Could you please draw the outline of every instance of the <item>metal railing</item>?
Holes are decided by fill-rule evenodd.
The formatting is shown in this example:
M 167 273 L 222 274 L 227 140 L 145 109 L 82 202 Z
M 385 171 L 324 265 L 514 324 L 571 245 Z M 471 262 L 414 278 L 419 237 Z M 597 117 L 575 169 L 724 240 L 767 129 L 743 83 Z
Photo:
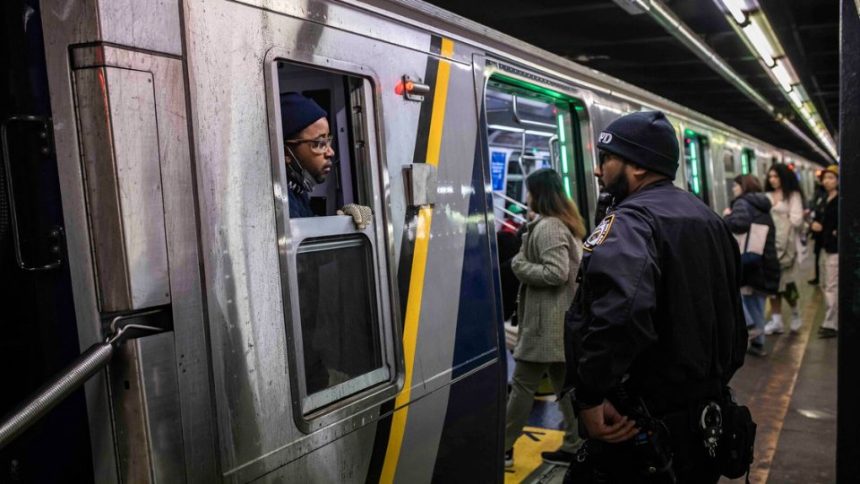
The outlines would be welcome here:
M 166 330 L 163 328 L 133 323 L 120 325 L 121 322 L 161 313 L 161 309 L 141 313 L 119 316 L 112 320 L 110 327 L 111 332 L 104 342 L 93 344 L 72 363 L 43 386 L 17 410 L 4 418 L 0 424 L 0 449 L 2 449 L 92 377 L 108 365 L 116 348 L 129 338 L 128 330 L 140 330 L 147 334 L 159 333 Z

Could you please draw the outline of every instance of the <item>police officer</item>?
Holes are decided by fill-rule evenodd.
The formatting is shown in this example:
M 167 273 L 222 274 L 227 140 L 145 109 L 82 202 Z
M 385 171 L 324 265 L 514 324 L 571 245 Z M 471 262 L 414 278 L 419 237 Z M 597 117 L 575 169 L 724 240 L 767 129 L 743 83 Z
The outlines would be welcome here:
M 747 336 L 739 292 L 739 251 L 732 234 L 721 218 L 694 196 L 672 185 L 678 167 L 679 149 L 676 133 L 661 111 L 631 113 L 611 123 L 598 137 L 599 165 L 595 172 L 614 199 L 614 206 L 585 242 L 578 292 L 566 317 L 569 385 L 574 386 L 574 401 L 588 438 L 603 444 L 610 482 L 645 482 L 625 448 L 630 448 L 633 437 L 640 437 L 641 426 L 630 414 L 629 402 L 642 402 L 650 415 L 669 426 L 668 438 L 673 455 L 671 469 L 679 482 L 716 482 L 720 475 L 695 427 L 703 402 L 719 399 L 725 386 L 744 360 Z

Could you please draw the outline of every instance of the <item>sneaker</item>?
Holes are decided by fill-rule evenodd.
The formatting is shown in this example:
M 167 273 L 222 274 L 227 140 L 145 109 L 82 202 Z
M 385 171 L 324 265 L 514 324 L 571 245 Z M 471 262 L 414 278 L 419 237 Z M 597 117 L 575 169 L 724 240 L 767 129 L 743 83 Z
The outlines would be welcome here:
M 790 324 L 790 329 L 792 333 L 797 333 L 801 328 L 803 323 L 799 316 L 800 315 L 794 315 Z
M 819 332 L 818 336 L 821 340 L 822 339 L 834 338 L 838 336 L 838 331 L 834 329 L 830 328 L 822 328 Z
M 747 352 L 748 353 L 755 356 L 762 357 L 767 356 L 767 352 L 764 348 L 763 346 L 753 344 L 748 347 Z
M 504 455 L 505 461 L 505 468 L 512 468 L 514 464 L 513 457 L 513 448 L 508 450 L 506 450 Z
M 561 450 L 550 452 L 542 452 L 541 456 L 544 462 L 555 465 L 562 466 L 569 466 L 571 462 L 576 458 L 576 454 L 569 452 Z
M 765 335 L 777 334 L 781 334 L 785 331 L 782 323 L 783 322 L 771 319 L 765 326 Z

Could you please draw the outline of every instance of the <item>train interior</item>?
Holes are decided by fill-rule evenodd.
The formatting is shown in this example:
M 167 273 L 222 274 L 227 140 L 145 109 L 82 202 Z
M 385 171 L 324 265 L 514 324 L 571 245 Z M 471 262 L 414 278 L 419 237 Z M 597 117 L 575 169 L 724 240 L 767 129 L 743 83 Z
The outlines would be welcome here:
M 583 109 L 577 100 L 546 89 L 515 80 L 494 76 L 488 80 L 485 99 L 487 130 L 489 172 L 492 185 L 493 205 L 503 296 L 503 311 L 508 333 L 512 331 L 517 282 L 510 268 L 510 261 L 520 248 L 518 232 L 528 219 L 526 177 L 540 168 L 553 168 L 561 174 L 565 191 L 579 206 L 581 213 L 587 213 L 587 201 L 582 170 L 582 149 L 579 112 Z
M 710 206 L 709 187 L 709 181 L 707 175 L 709 138 L 690 129 L 686 129 L 684 133 L 684 153 L 686 180 L 687 190 L 695 195 Z

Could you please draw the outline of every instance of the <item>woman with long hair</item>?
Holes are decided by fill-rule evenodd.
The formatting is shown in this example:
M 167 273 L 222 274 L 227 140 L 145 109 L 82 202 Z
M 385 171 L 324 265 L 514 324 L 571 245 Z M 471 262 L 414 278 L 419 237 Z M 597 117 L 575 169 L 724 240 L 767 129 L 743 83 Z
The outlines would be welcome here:
M 777 294 L 779 283 L 780 271 L 775 244 L 774 224 L 771 215 L 771 202 L 762 192 L 761 183 L 754 175 L 740 175 L 734 178 L 733 191 L 734 197 L 730 209 L 726 210 L 725 219 L 731 230 L 737 236 L 742 256 L 742 282 L 741 291 L 743 308 L 751 341 L 747 352 L 757 356 L 765 356 L 764 312 L 766 297 Z
M 512 270 L 521 283 L 518 298 L 519 337 L 514 350 L 515 366 L 507 408 L 505 444 L 506 468 L 513 465 L 513 444 L 521 434 L 532 407 L 535 393 L 544 375 L 548 374 L 556 394 L 561 392 L 565 376 L 564 331 L 564 316 L 572 301 L 576 288 L 575 280 L 582 256 L 582 238 L 586 235 L 583 220 L 575 203 L 566 196 L 560 175 L 552 169 L 540 169 L 529 175 L 526 181 L 528 206 L 539 217 L 527 224 L 520 251 L 512 260 Z M 570 397 L 566 395 L 558 401 L 565 423 L 565 438 L 559 450 L 542 454 L 545 461 L 557 464 L 570 464 L 580 440 Z
M 765 327 L 765 334 L 781 334 L 784 330 L 782 319 L 782 298 L 787 301 L 792 311 L 791 331 L 796 333 L 802 325 L 798 310 L 797 303 L 799 295 L 796 283 L 798 238 L 803 224 L 803 196 L 796 174 L 784 164 L 773 164 L 768 172 L 765 189 L 772 205 L 771 213 L 775 227 L 777 255 L 780 263 L 781 274 L 778 294 L 771 298 L 771 319 Z

